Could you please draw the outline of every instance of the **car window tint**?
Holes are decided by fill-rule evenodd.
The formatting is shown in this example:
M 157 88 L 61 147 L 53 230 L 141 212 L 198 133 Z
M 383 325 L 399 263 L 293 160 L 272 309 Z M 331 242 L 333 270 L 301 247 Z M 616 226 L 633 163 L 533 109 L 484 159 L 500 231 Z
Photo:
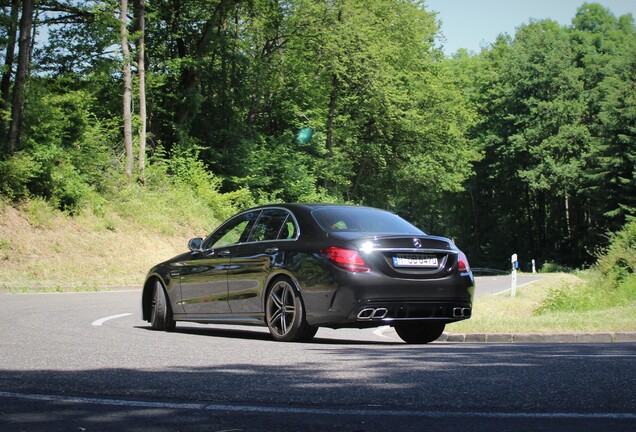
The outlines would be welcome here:
M 260 212 L 256 211 L 257 212 L 249 212 L 238 215 L 227 222 L 211 235 L 203 244 L 203 249 L 219 248 L 246 241 L 250 232 L 250 231 Z
M 423 232 L 411 224 L 395 214 L 385 211 L 371 208 L 349 207 L 344 206 L 340 207 L 325 207 L 314 210 L 312 214 L 319 226 L 326 232 L 336 232 L 341 231 L 371 233 L 395 233 L 402 234 L 423 235 Z
M 263 211 L 251 232 L 248 239 L 248 242 L 256 242 L 274 240 L 278 238 L 289 215 L 288 212 L 282 209 L 268 209 Z
M 243 221 L 224 234 L 220 239 L 216 241 L 213 245 L 214 248 L 221 247 L 237 243 L 239 243 L 241 236 L 245 231 L 249 221 Z

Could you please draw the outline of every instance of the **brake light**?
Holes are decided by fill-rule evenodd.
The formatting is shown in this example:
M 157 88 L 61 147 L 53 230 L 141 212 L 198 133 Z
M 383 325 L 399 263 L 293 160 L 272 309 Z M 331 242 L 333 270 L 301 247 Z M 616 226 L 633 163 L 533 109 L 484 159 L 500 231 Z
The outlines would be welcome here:
M 335 265 L 351 272 L 367 272 L 371 270 L 357 252 L 358 251 L 336 247 L 330 247 L 322 251 L 323 255 Z
M 469 272 L 470 270 L 470 266 L 467 259 L 466 255 L 462 252 L 459 252 L 458 257 L 458 270 L 463 273 L 465 272 Z

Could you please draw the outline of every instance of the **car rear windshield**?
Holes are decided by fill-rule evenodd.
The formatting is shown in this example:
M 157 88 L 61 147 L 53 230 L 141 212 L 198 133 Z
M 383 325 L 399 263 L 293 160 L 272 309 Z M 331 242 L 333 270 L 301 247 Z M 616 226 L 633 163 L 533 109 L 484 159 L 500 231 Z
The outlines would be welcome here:
M 423 232 L 400 217 L 392 213 L 378 209 L 358 207 L 344 207 L 325 207 L 317 209 L 312 212 L 313 217 L 322 229 L 327 232 L 360 232 L 374 234 L 393 234 L 424 235 Z

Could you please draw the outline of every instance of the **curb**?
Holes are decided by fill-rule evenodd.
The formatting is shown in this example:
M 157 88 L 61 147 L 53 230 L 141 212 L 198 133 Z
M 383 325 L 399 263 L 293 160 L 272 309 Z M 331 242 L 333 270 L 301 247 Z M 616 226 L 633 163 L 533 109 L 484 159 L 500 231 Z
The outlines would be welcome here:
M 446 342 L 455 343 L 459 342 L 482 343 L 609 343 L 636 342 L 636 332 L 608 332 L 606 333 L 591 333 L 549 334 L 528 333 L 492 334 L 463 334 L 443 333 L 441 337 L 436 340 L 436 342 Z

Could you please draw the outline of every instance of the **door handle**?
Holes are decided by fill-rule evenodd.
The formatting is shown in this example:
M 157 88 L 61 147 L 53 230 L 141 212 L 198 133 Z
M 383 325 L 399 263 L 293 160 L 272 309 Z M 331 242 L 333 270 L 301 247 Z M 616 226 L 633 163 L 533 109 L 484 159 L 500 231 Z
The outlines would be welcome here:
M 231 253 L 230 250 L 220 250 L 218 253 L 219 255 L 226 256 L 230 254 Z
M 280 250 L 276 247 L 273 247 L 265 249 L 265 253 L 269 254 L 273 254 L 279 251 Z

